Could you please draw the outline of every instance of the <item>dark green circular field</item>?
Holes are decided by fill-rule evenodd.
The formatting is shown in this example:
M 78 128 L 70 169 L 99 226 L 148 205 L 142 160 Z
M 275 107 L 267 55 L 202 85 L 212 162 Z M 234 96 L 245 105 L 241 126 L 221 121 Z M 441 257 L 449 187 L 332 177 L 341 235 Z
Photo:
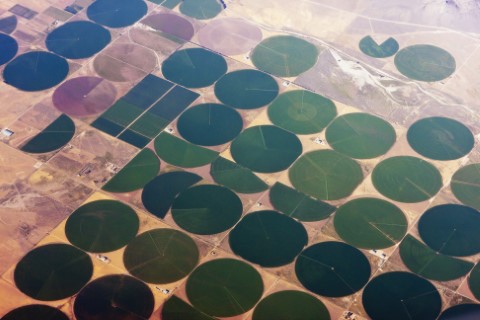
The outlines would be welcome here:
M 1 33 L 0 36 L 0 47 L 2 47 L 2 51 L 0 54 L 0 65 L 2 65 L 9 61 L 16 55 L 18 51 L 18 46 L 19 48 L 17 41 L 12 37 L 8 35 Z M 11 16 L 14 17 L 16 16 Z
M 154 229 L 141 234 L 129 243 L 125 250 L 123 257 L 124 264 L 129 273 L 138 278 L 146 282 L 151 283 L 162 284 L 174 282 L 183 278 L 189 274 L 195 267 L 199 260 L 199 251 L 194 241 L 187 235 L 179 231 L 172 229 Z
M 389 38 L 380 44 L 378 44 L 371 36 L 363 37 L 359 43 L 359 47 L 362 52 L 367 55 L 376 58 L 384 58 L 392 56 L 399 50 L 399 45 L 397 41 L 393 38 Z
M 449 308 L 442 312 L 438 320 L 473 320 L 480 319 L 480 305 L 471 303 L 463 303 L 465 304 L 460 304 Z
M 387 122 L 375 116 L 364 113 L 350 113 L 337 118 L 327 127 L 326 134 L 326 138 L 330 146 L 337 151 L 353 158 L 362 159 L 369 159 L 377 157 L 386 153 L 392 146 L 395 142 L 396 138 L 396 134 L 394 128 Z
M 254 268 L 247 264 L 238 260 L 230 259 L 217 259 L 203 264 L 194 271 L 187 280 L 186 291 L 189 301 L 199 310 L 211 316 L 222 317 L 229 317 L 242 314 L 253 308 L 260 299 L 263 293 L 264 286 L 261 276 Z
M 268 111 L 269 119 L 276 125 L 284 129 L 297 134 L 311 134 L 320 132 L 334 119 L 337 114 L 336 106 L 333 101 L 322 96 L 305 90 L 294 90 L 282 94 L 269 106 Z
M 216 234 L 227 230 L 237 223 L 242 214 L 243 208 L 242 202 L 238 196 L 227 188 L 215 185 L 198 185 L 190 188 L 182 192 L 174 201 L 172 208 L 172 215 L 175 222 L 183 229 L 189 232 L 197 234 L 206 235 Z
M 295 271 L 298 279 L 305 288 L 317 294 L 328 297 L 341 297 L 353 294 L 361 289 L 368 282 L 371 272 L 371 267 L 369 261 L 361 251 L 345 243 L 332 241 L 315 244 L 309 247 L 302 252 L 296 260 Z
M 480 300 L 480 263 L 477 262 L 477 263 L 471 272 L 468 278 L 468 284 L 471 291 L 477 300 Z
M 58 309 L 50 306 L 37 304 L 31 304 L 33 305 L 28 305 L 17 308 L 9 312 L 2 317 L 1 320 L 29 320 L 33 319 L 44 320 L 69 320 L 68 316 Z
M 358 248 L 371 249 L 381 249 L 393 246 L 401 240 L 407 232 L 408 222 L 402 211 L 396 206 L 384 200 L 373 198 L 361 198 L 347 202 L 338 208 L 334 217 L 334 222 L 335 230 L 342 239 L 348 243 Z
M 442 301 L 440 295 L 437 290 L 431 283 L 424 279 L 411 273 L 403 272 L 390 272 L 378 276 L 371 281 L 365 288 L 362 295 L 363 305 L 368 315 L 373 319 L 406 320 L 432 320 L 436 319 L 440 312 L 442 307 Z
M 50 301 L 63 299 L 71 296 L 75 294 L 89 281 L 92 276 L 93 270 L 93 265 L 89 256 L 84 252 L 72 246 L 64 244 L 49 244 L 34 249 L 25 255 L 18 263 L 14 272 L 14 277 L 15 283 L 18 289 L 28 296 L 37 300 Z
M 415 151 L 424 156 L 431 159 L 444 161 L 457 159 L 463 157 L 471 151 L 474 145 L 474 136 L 468 128 L 456 120 L 442 117 L 432 117 L 419 120 L 411 125 L 407 133 L 407 138 L 410 145 Z
M 442 177 L 438 169 L 431 164 L 419 158 L 408 156 L 398 156 L 389 158 L 379 163 L 374 169 L 372 175 L 372 181 L 375 187 L 380 193 L 389 198 L 401 202 L 412 203 L 424 201 L 429 199 L 436 195 L 442 186 Z
M 332 150 L 320 150 L 307 153 L 300 157 L 289 170 L 289 177 L 291 182 L 296 189 L 318 199 L 327 200 L 334 200 L 343 198 L 349 196 L 361 182 L 363 179 L 362 169 L 358 163 L 350 158 L 342 154 Z
M 214 0 L 182 0 L 180 7 L 180 12 L 185 15 L 199 20 L 204 20 L 211 19 L 215 17 L 222 11 L 222 7 L 218 1 Z
M 132 25 L 143 17 L 147 12 L 148 8 L 145 2 L 141 0 L 124 0 L 120 1 L 114 0 L 95 0 L 87 9 L 87 15 L 89 19 L 107 27 L 114 28 L 120 28 Z
M 265 173 L 271 173 L 281 171 L 287 169 L 297 158 L 302 152 L 302 145 L 297 136 L 287 131 L 272 125 L 262 125 L 251 127 L 246 129 L 232 142 L 230 150 L 233 158 L 237 163 L 254 171 Z
M 308 243 L 308 236 L 306 231 L 302 224 L 287 216 L 275 211 L 266 210 L 251 213 L 242 218 L 242 219 L 229 234 L 229 244 L 234 253 L 246 260 L 264 267 L 276 267 L 291 263 Z
M 480 210 L 480 164 L 471 164 L 466 166 L 459 169 L 453 176 L 451 180 L 450 186 L 455 197 L 464 204 Z

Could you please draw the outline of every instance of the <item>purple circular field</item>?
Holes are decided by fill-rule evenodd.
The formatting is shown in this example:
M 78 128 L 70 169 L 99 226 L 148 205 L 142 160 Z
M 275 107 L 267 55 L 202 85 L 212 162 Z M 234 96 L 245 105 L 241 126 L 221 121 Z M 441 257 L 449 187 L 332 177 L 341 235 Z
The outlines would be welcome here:
M 174 14 L 160 13 L 149 16 L 143 20 L 142 19 L 142 23 L 154 29 L 187 41 L 191 40 L 193 36 L 195 31 L 193 25 L 189 21 L 184 18 Z
M 52 99 L 55 106 L 59 111 L 71 116 L 84 117 L 99 113 L 104 111 L 113 104 L 116 98 L 116 89 L 110 82 L 98 77 L 85 76 L 68 80 L 55 90 Z
M 227 18 L 212 21 L 212 22 L 198 32 L 198 36 L 200 44 L 210 49 L 226 55 L 239 55 L 247 52 L 254 48 L 262 39 L 262 31 L 257 27 L 242 19 L 236 18 Z

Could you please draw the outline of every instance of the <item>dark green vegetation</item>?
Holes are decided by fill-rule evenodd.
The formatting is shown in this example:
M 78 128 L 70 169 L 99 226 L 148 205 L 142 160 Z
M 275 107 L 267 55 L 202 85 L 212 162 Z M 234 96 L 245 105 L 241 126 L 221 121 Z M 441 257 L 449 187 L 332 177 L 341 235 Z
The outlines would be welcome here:
M 32 51 L 20 55 L 7 64 L 3 71 L 3 76 L 4 82 L 18 89 L 25 91 L 41 91 L 55 86 L 64 80 L 68 74 L 69 70 L 69 64 L 64 58 L 52 53 L 40 51 Z
M 215 318 L 209 316 L 196 309 L 181 299 L 176 296 L 173 296 L 163 305 L 161 313 L 161 319 L 166 320 L 214 320 Z
M 287 131 L 272 125 L 262 125 L 248 128 L 241 133 L 233 142 L 230 149 L 232 156 L 237 163 L 254 171 L 258 172 L 269 173 L 281 171 L 287 169 L 297 158 L 302 152 L 302 146 L 300 141 L 297 136 Z
M 219 1 L 213 0 L 182 0 L 180 7 L 180 12 L 185 15 L 192 17 L 196 19 L 203 20 L 214 18 L 216 16 L 222 11 L 222 7 Z
M 125 275 L 110 275 L 96 279 L 83 288 L 77 296 L 74 305 L 74 313 L 77 320 L 98 320 L 102 319 L 127 320 L 135 320 L 148 319 L 152 314 L 154 307 L 154 297 L 148 286 L 142 282 L 132 277 Z
M 362 252 L 355 248 L 342 242 L 329 241 L 316 244 L 305 249 L 299 256 L 296 261 L 295 270 L 297 277 L 304 287 L 313 292 L 320 295 L 330 297 L 341 297 L 353 294 L 358 291 L 368 282 L 371 272 L 371 268 L 368 260 Z
M 461 277 L 467 274 L 473 267 L 473 263 L 451 257 L 440 253 L 429 248 L 411 235 L 407 235 L 400 245 L 400 254 L 403 262 L 411 271 L 419 275 L 428 279 L 442 281 L 450 281 Z
M 1 320 L 29 320 L 33 319 L 46 320 L 69 320 L 68 316 L 59 310 L 55 308 L 45 305 L 34 304 L 28 305 L 17 308 L 11 311 L 2 317 Z
M 211 165 L 210 173 L 215 182 L 225 186 L 239 193 L 247 193 L 247 194 L 260 192 L 268 189 L 268 185 L 250 170 L 222 157 L 218 157 Z
M 349 196 L 361 182 L 363 179 L 362 169 L 358 163 L 350 158 L 342 154 L 332 150 L 320 150 L 307 153 L 301 156 L 289 170 L 289 177 L 291 182 L 296 189 L 318 199 L 329 200 L 334 200 L 343 198 Z
M 2 65 L 9 61 L 17 54 L 18 50 L 18 44 L 15 39 L 10 36 L 6 35 L 7 34 L 0 33 L 0 48 L 1 46 L 2 50 L 0 53 L 0 65 Z
M 225 75 L 215 84 L 215 95 L 220 101 L 229 106 L 240 109 L 253 109 L 261 107 L 268 104 L 275 99 L 278 94 L 279 88 L 276 80 L 269 75 L 259 71 L 246 69 L 232 72 Z
M 309 42 L 293 36 L 274 36 L 264 40 L 254 48 L 251 54 L 251 60 L 256 67 L 261 70 L 276 76 L 285 77 L 292 77 L 297 76 L 313 67 L 317 60 L 319 52 L 315 46 Z
M 454 57 L 448 52 L 438 47 L 431 45 L 413 45 L 400 50 L 395 57 L 395 65 L 400 72 L 407 77 L 416 80 L 430 82 L 439 81 L 445 79 L 455 72 L 456 68 L 456 63 Z
M 234 253 L 251 262 L 259 265 L 263 267 L 276 267 L 287 264 L 292 262 L 295 258 L 308 243 L 308 236 L 306 231 L 302 224 L 289 217 L 275 211 L 259 211 L 246 215 L 235 227 L 229 234 L 229 244 Z
M 242 214 L 243 208 L 242 202 L 235 193 L 224 187 L 213 185 L 202 185 L 192 187 L 182 192 L 174 201 L 172 208 L 172 215 L 174 220 L 181 228 L 192 233 L 204 235 L 216 234 L 227 230 L 237 223 Z
M 410 145 L 416 152 L 428 158 L 436 160 L 453 160 L 463 157 L 471 151 L 474 145 L 474 137 L 469 129 L 458 121 L 442 117 L 433 117 L 422 119 L 414 123 L 409 129 L 407 133 L 407 138 Z
M 199 251 L 194 241 L 187 235 L 179 231 L 172 229 L 154 229 L 141 234 L 128 244 L 125 250 L 123 258 L 124 264 L 129 273 L 145 282 L 161 284 L 174 282 L 181 279 L 189 274 L 195 267 L 199 260 Z
M 119 28 L 129 26 L 141 19 L 147 12 L 147 6 L 145 2 L 141 0 L 124 0 L 120 1 L 116 0 L 97 0 L 88 7 L 87 12 L 88 18 L 102 25 L 113 28 Z
M 328 310 L 322 302 L 309 294 L 299 291 L 288 290 L 290 291 L 282 291 L 271 294 L 262 300 L 255 308 L 252 318 L 254 320 L 270 320 L 274 319 L 278 320 L 282 319 L 295 320 L 305 320 L 309 319 L 330 320 L 330 315 Z
M 199 88 L 209 86 L 211 85 L 227 72 L 227 63 L 223 57 L 210 51 L 200 48 L 189 48 L 191 49 L 178 50 L 163 62 L 162 67 L 163 75 L 168 79 L 176 83 L 189 88 Z
M 468 284 L 471 291 L 477 300 L 480 300 L 480 263 L 477 263 L 471 272 L 468 279 Z
M 330 146 L 337 151 L 353 158 L 362 159 L 368 159 L 377 157 L 386 153 L 392 146 L 395 142 L 396 138 L 396 134 L 394 128 L 387 122 L 375 116 L 364 113 L 351 113 L 336 118 L 328 127 L 326 131 L 326 138 Z
M 80 207 L 71 214 L 66 223 L 65 232 L 67 237 L 70 242 L 77 247 L 89 252 L 110 252 L 121 248 L 131 241 L 137 234 L 139 227 L 139 218 L 133 209 L 126 205 L 118 201 L 110 200 L 98 200 L 86 204 Z
M 19 290 L 25 294 L 37 300 L 50 301 L 63 299 L 71 296 L 78 292 L 91 278 L 93 271 L 93 266 L 90 257 L 84 252 L 72 246 L 64 244 L 50 244 L 44 246 L 38 247 L 31 251 L 20 260 L 15 269 L 14 274 L 15 283 Z
M 431 283 L 424 279 L 411 273 L 403 272 L 389 272 L 381 275 L 375 278 L 365 287 L 362 298 L 364 307 L 367 313 L 372 319 L 408 320 L 435 320 L 441 311 L 442 303 L 440 295 L 437 290 Z
M 268 107 L 268 115 L 272 123 L 284 129 L 297 134 L 313 134 L 321 131 L 334 119 L 337 114 L 336 106 L 331 100 L 317 94 L 304 90 L 294 90 L 282 94 Z
M 480 210 L 480 164 L 470 164 L 458 170 L 453 176 L 450 184 L 452 191 L 456 198 L 464 204 Z
M 399 50 L 399 45 L 397 41 L 393 38 L 389 38 L 379 45 L 371 36 L 367 36 L 362 38 L 359 44 L 359 47 L 362 52 L 367 55 L 376 58 L 384 58 L 392 56 Z
M 71 140 L 75 133 L 75 125 L 71 118 L 63 114 L 62 114 L 42 131 L 35 136 L 20 148 L 22 151 L 30 153 L 45 153 L 54 151 L 62 147 Z
M 189 300 L 198 310 L 212 316 L 228 317 L 242 314 L 251 309 L 260 299 L 263 293 L 264 286 L 260 275 L 254 268 L 247 264 L 238 260 L 230 259 L 217 259 L 206 263 L 198 267 L 190 276 L 187 281 L 186 288 L 186 292 Z
M 281 183 L 277 182 L 270 190 L 269 197 L 271 203 L 275 209 L 280 211 L 290 217 L 303 221 L 309 222 L 322 220 L 330 216 L 336 209 L 335 207 L 325 202 L 316 200 L 300 192 Z
M 412 203 L 424 201 L 430 199 L 439 191 L 443 184 L 440 172 L 431 164 L 419 158 L 408 156 L 398 156 L 389 158 L 379 163 L 374 169 L 372 175 L 372 181 L 375 187 L 380 193 L 389 198 L 401 202 Z
M 451 307 L 445 310 L 440 316 L 437 320 L 475 320 L 480 318 L 480 305 L 476 304 L 471 304 L 465 303 L 467 304 L 462 304 Z
M 241 131 L 243 127 L 243 121 L 241 116 L 238 112 L 231 108 L 221 104 L 207 103 L 195 106 L 185 111 L 180 117 L 177 122 L 177 128 L 182 137 L 188 141 L 195 144 L 205 146 L 214 146 L 224 144 L 234 139 Z
M 147 109 L 151 105 L 160 98 L 171 89 L 174 85 L 170 82 L 151 74 L 149 74 L 138 83 L 131 89 L 128 92 L 122 99 L 126 102 L 135 106 L 143 110 Z
M 419 233 L 422 239 L 430 248 L 443 254 L 457 256 L 469 256 L 480 252 L 480 222 L 480 213 L 474 209 L 466 206 L 454 204 L 447 204 L 433 207 L 427 210 L 421 217 L 418 223 L 418 227 Z

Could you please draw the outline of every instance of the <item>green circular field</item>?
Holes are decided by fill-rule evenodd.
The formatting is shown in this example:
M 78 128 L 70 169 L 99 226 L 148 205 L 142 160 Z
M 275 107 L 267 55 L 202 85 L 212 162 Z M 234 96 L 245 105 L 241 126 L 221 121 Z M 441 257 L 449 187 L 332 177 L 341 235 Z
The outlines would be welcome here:
M 379 45 L 371 36 L 363 37 L 359 43 L 359 47 L 362 52 L 367 55 L 376 58 L 384 58 L 392 56 L 399 50 L 399 45 L 397 41 L 393 38 L 389 38 Z
M 14 273 L 14 277 L 15 283 L 19 290 L 30 297 L 37 300 L 50 301 L 63 299 L 71 296 L 78 292 L 90 279 L 93 272 L 93 265 L 89 256 L 84 252 L 72 246 L 64 244 L 49 244 L 34 249 L 25 255 L 16 266 Z
M 453 160 L 463 157 L 471 151 L 474 145 L 474 137 L 469 129 L 458 121 L 442 117 L 432 117 L 430 118 L 422 119 L 411 125 L 407 133 L 407 138 L 410 145 L 416 152 L 428 158 L 436 160 Z
M 129 273 L 145 282 L 161 284 L 174 282 L 183 278 L 189 274 L 195 267 L 199 260 L 199 251 L 194 241 L 187 235 L 179 231 L 172 229 L 154 229 L 141 234 L 128 244 L 125 250 L 123 257 L 124 264 Z
M 330 146 L 337 151 L 353 158 L 362 159 L 368 159 L 377 157 L 386 153 L 392 146 L 395 142 L 396 138 L 396 134 L 394 128 L 387 122 L 375 116 L 364 113 L 351 113 L 336 118 L 328 127 L 326 131 L 326 138 Z
M 395 64 L 400 73 L 409 78 L 416 80 L 430 82 L 439 81 L 445 79 L 455 72 L 456 68 L 456 63 L 454 58 L 450 53 L 443 49 L 432 45 L 413 45 L 402 49 L 395 55 Z
M 50 306 L 37 304 L 31 304 L 33 305 L 28 305 L 17 308 L 9 312 L 2 317 L 1 320 L 29 320 L 33 319 L 44 320 L 69 320 L 68 316 L 58 309 Z
M 76 210 L 72 214 L 68 219 L 65 228 L 65 232 L 68 239 L 75 246 L 89 252 L 110 252 L 121 248 L 136 236 L 139 228 L 139 218 L 132 208 L 118 201 L 110 200 L 98 200 L 83 205 Z
M 313 67 L 317 61 L 319 52 L 315 46 L 309 42 L 300 38 L 292 36 L 274 36 L 264 40 L 254 48 L 251 54 L 251 60 L 256 67 L 261 70 L 276 76 L 285 77 L 292 77 L 297 76 Z
M 177 122 L 177 128 L 182 137 L 188 141 L 195 144 L 205 146 L 214 146 L 224 144 L 234 139 L 241 131 L 243 127 L 243 120 L 240 114 L 232 108 L 221 104 L 208 103 L 198 105 L 188 109 L 180 116 Z
M 466 206 L 454 204 L 447 204 L 433 207 L 427 210 L 421 217 L 418 223 L 418 230 L 422 239 L 430 248 L 443 254 L 455 256 L 469 256 L 480 252 L 480 222 L 480 213 L 476 210 Z
M 308 236 L 306 231 L 302 224 L 287 216 L 275 211 L 266 210 L 264 211 L 259 211 L 246 215 L 235 227 L 229 234 L 229 243 L 231 248 L 235 254 L 253 263 L 258 264 L 263 267 L 276 267 L 291 263 L 308 243 Z
M 453 176 L 451 180 L 450 186 L 455 197 L 464 204 L 480 210 L 480 164 L 470 164 L 458 170 Z
M 402 211 L 396 206 L 384 200 L 373 198 L 361 198 L 347 202 L 337 209 L 334 219 L 335 230 L 344 241 L 358 248 L 369 249 L 381 249 L 393 246 L 397 243 L 405 236 L 408 226 L 408 222 Z
M 215 17 L 222 11 L 222 7 L 219 1 L 213 0 L 182 0 L 180 7 L 180 12 L 185 15 L 196 19 L 203 20 L 210 19 Z
M 332 150 L 320 150 L 307 153 L 301 156 L 289 170 L 289 177 L 291 182 L 296 189 L 318 199 L 327 200 L 334 200 L 343 198 L 349 196 L 361 182 L 363 179 L 362 169 L 358 163 L 350 158 L 342 154 Z
M 222 317 L 229 317 L 242 314 L 254 307 L 261 297 L 263 293 L 264 286 L 261 276 L 254 268 L 247 264 L 238 260 L 230 259 L 217 259 L 203 264 L 194 271 L 187 280 L 186 291 L 188 298 L 195 308 L 211 316 Z
M 215 85 L 215 95 L 220 101 L 229 106 L 239 109 L 255 109 L 268 104 L 276 98 L 278 94 L 279 88 L 275 79 L 269 75 L 256 70 L 245 69 L 231 72 L 223 76 Z
M 262 125 L 248 128 L 245 130 L 232 142 L 230 151 L 234 160 L 241 165 L 257 172 L 270 173 L 281 171 L 287 169 L 297 158 L 302 152 L 302 145 L 298 137 L 291 133 L 275 126 L 269 125 Z
M 362 295 L 363 305 L 368 315 L 373 319 L 406 320 L 432 320 L 436 319 L 440 312 L 442 307 L 442 301 L 440 295 L 437 290 L 431 283 L 424 279 L 411 273 L 403 272 L 390 272 L 378 276 L 371 281 L 365 288 Z
M 355 248 L 342 242 L 329 241 L 316 244 L 309 247 L 302 252 L 296 260 L 295 271 L 298 279 L 305 288 L 317 294 L 328 297 L 341 297 L 353 294 L 361 289 L 368 282 L 371 272 L 371 267 L 369 261 L 362 252 Z
M 465 304 L 460 304 L 449 308 L 442 312 L 438 320 L 475 320 L 480 318 L 480 305 L 471 303 L 463 303 Z
M 468 278 L 468 284 L 471 291 L 477 300 L 480 300 L 480 263 L 477 263 L 471 272 Z
M 282 94 L 268 107 L 268 115 L 270 120 L 276 125 L 284 129 L 297 134 L 311 134 L 320 132 L 334 119 L 337 114 L 336 106 L 331 100 L 317 94 L 304 90 L 294 90 Z
M 431 164 L 419 158 L 408 156 L 399 156 L 389 158 L 379 163 L 374 169 L 372 175 L 372 181 L 375 187 L 380 193 L 389 198 L 400 202 L 413 203 L 427 200 L 434 196 L 439 191 L 443 184 L 440 172 Z
M 200 185 L 188 189 L 182 192 L 174 201 L 172 208 L 172 216 L 177 225 L 189 232 L 197 234 L 206 235 L 216 234 L 227 230 L 237 223 L 242 214 L 243 208 L 242 202 L 236 194 L 227 188 L 215 185 Z
M 252 320 L 270 320 L 274 319 L 303 320 L 313 319 L 324 320 L 331 320 L 330 315 L 328 310 L 324 304 L 319 300 L 311 295 L 300 291 L 289 290 L 274 293 L 263 299 L 255 308 L 253 313 Z

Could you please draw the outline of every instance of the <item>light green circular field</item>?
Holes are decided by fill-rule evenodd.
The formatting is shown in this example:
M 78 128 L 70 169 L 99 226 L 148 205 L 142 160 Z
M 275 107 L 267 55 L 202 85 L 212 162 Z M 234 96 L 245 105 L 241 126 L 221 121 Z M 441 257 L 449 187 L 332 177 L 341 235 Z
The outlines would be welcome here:
M 480 164 L 470 164 L 460 169 L 453 175 L 450 186 L 455 197 L 459 200 L 464 204 L 472 207 L 480 211 Z

